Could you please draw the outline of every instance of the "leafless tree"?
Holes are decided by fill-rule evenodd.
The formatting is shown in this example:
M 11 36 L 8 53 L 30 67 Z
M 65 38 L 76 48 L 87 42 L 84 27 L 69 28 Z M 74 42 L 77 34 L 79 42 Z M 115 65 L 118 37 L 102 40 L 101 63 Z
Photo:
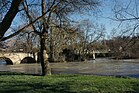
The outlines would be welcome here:
M 120 29 L 121 35 L 134 35 L 138 33 L 139 23 L 138 24 L 139 14 L 138 16 L 139 11 L 138 6 L 139 8 L 139 1 L 137 0 L 128 0 L 127 2 L 118 0 L 115 0 L 115 5 L 112 10 L 114 15 L 113 18 L 110 19 L 112 19 L 118 22 L 119 22 L 119 27 L 121 27 L 122 29 L 121 31 Z
M 136 37 L 138 34 L 139 24 L 138 19 L 139 21 L 139 14 L 138 16 L 139 10 L 139 1 L 137 0 L 130 0 L 126 1 L 122 0 L 114 0 L 114 8 L 113 6 L 112 11 L 114 15 L 115 16 L 109 18 L 117 22 L 119 22 L 118 27 L 120 29 L 116 29 L 116 31 L 120 32 L 118 37 L 116 36 L 117 43 L 119 43 L 122 48 L 121 52 L 123 52 L 127 51 L 134 46 L 135 43 L 136 45 L 136 40 L 132 37 Z M 117 44 L 114 45 L 117 46 Z M 127 37 L 125 38 L 122 37 Z
M 103 35 L 104 37 L 105 31 L 105 27 L 103 25 L 99 26 L 100 25 L 90 22 L 92 21 L 87 20 L 83 20 L 78 24 L 77 28 L 78 27 L 80 31 L 79 30 L 80 34 L 80 43 L 82 47 L 81 50 L 81 54 L 85 55 L 84 56 L 88 54 L 86 53 L 89 53 L 93 51 L 92 47 L 93 49 L 92 45 L 99 40 L 102 39 Z
M 42 75 L 46 75 L 48 69 L 47 65 L 48 67 L 46 56 L 44 55 L 45 45 L 46 39 L 48 35 L 48 33 L 51 27 L 55 26 L 57 27 L 61 27 L 65 26 L 65 23 L 68 23 L 70 19 L 69 20 L 70 15 L 76 12 L 76 13 L 92 11 L 93 10 L 98 6 L 99 2 L 100 1 L 92 0 L 54 0 L 42 0 L 38 1 L 34 0 L 33 1 L 21 0 L 9 0 L 10 2 L 11 7 L 8 9 L 3 18 L 0 24 L 0 40 L 6 40 L 14 36 L 15 36 L 21 32 L 25 30 L 24 29 L 30 26 L 32 26 L 33 29 L 36 34 L 39 35 L 40 39 L 40 49 L 42 69 Z M 25 15 L 28 19 L 28 23 L 26 24 L 17 31 L 14 32 L 14 33 L 7 35 L 9 36 L 4 36 L 10 27 L 13 20 L 19 12 L 25 14 Z M 39 22 L 40 23 L 39 27 L 38 27 L 35 25 Z M 36 10 L 35 12 L 33 11 Z M 23 10 L 25 11 L 22 11 Z M 45 61 L 47 62 L 44 62 Z

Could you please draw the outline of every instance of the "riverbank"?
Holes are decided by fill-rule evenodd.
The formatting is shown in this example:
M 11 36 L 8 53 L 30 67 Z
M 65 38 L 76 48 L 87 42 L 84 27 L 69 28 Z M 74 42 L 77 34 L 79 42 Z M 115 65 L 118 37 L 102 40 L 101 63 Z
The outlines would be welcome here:
M 0 93 L 8 93 L 6 92 L 15 93 L 139 93 L 139 80 L 134 78 L 122 78 L 101 76 L 83 75 L 63 75 L 65 74 L 60 75 L 44 76 L 46 77 L 41 76 L 23 75 L 25 74 L 18 73 L 4 72 L 0 72 Z

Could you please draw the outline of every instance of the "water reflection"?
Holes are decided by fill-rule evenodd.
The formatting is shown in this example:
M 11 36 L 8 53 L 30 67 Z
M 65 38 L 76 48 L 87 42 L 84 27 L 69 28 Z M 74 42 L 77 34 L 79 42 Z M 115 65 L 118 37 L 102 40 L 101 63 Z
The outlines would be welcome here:
M 0 65 L 6 65 L 6 61 L 5 61 L 1 59 L 0 60 Z
M 62 63 L 51 63 L 50 65 L 52 69 L 52 73 L 55 74 L 85 74 L 102 75 L 122 75 L 127 76 L 138 77 L 139 79 L 139 60 L 117 60 L 101 59 L 96 59 L 91 61 L 91 60 L 86 63 L 87 62 L 78 62 Z M 7 71 L 20 72 L 32 74 L 41 74 L 41 68 L 40 64 L 18 64 L 20 65 L 0 65 L 0 71 Z M 3 62 L 1 63 L 3 64 Z

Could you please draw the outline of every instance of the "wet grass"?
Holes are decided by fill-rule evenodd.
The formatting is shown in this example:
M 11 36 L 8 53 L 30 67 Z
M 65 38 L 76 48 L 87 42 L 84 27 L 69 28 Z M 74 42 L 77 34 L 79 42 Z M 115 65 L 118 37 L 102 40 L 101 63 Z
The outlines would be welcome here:
M 0 93 L 6 93 L 10 92 L 11 93 L 139 93 L 139 79 L 123 77 L 119 77 L 101 76 L 83 75 L 56 75 L 48 76 L 42 77 L 44 76 L 39 76 L 25 75 L 20 73 L 2 72 L 0 72 Z

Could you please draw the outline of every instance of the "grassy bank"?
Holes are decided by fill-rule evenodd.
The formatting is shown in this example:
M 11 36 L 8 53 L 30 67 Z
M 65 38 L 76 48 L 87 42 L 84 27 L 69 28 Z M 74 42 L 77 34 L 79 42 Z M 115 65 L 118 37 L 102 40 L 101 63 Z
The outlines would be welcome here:
M 102 76 L 76 75 L 55 75 L 43 77 L 41 76 L 34 76 L 30 75 L 14 74 L 14 75 L 10 73 L 0 73 L 0 93 L 8 93 L 6 92 L 13 93 L 139 93 L 139 79 L 129 78 L 124 78 L 108 77 Z

